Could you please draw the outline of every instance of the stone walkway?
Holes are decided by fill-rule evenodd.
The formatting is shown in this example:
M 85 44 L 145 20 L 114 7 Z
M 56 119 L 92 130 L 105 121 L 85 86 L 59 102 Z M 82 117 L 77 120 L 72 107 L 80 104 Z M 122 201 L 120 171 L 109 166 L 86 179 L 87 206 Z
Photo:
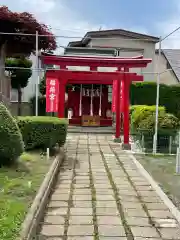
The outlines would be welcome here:
M 41 231 L 38 239 L 59 240 L 85 240 L 109 240 L 124 239 L 133 240 L 161 240 L 180 239 L 180 229 L 170 212 L 143 176 L 139 173 L 134 164 L 125 152 L 121 151 L 119 145 L 112 142 L 112 136 L 83 134 L 70 134 L 67 140 L 67 158 L 61 168 L 57 183 L 53 192 L 41 227 Z

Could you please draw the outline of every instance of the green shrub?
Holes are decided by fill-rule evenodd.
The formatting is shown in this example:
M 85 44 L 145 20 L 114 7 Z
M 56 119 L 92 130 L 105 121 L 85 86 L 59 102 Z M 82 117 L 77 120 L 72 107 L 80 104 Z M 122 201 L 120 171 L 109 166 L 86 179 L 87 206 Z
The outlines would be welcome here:
M 16 121 L 11 115 L 7 108 L 1 103 L 0 104 L 0 164 L 3 165 L 7 165 L 11 164 L 21 155 L 24 150 L 24 145 L 21 133 L 18 126 Z
M 134 136 L 136 140 L 140 140 L 141 141 L 143 134 L 144 140 L 143 147 L 145 148 L 147 152 L 152 152 L 153 142 L 153 138 L 155 131 L 155 117 L 156 107 L 154 106 L 146 106 L 142 105 L 144 106 L 134 106 L 134 110 L 131 117 L 131 121 L 132 133 Z M 159 107 L 158 124 L 158 125 L 157 148 L 159 152 L 168 152 L 168 151 L 170 136 L 172 136 L 174 140 L 179 128 L 179 119 L 173 115 L 171 114 L 166 113 L 165 108 Z
M 162 114 L 160 113 L 158 117 L 158 134 L 161 135 L 172 135 L 176 134 L 177 130 L 179 127 L 179 122 L 178 118 L 171 114 L 166 113 Z M 147 131 L 150 133 L 154 134 L 155 124 L 155 113 L 152 115 L 150 115 L 145 118 L 140 122 L 137 130 L 140 131 Z
M 138 105 L 133 107 L 133 111 L 131 115 L 131 123 L 132 129 L 136 130 L 140 128 L 140 126 L 138 125 L 142 124 L 143 121 L 149 117 L 150 117 L 155 120 L 155 116 L 154 115 L 156 111 L 156 106 L 155 106 Z M 160 107 L 158 108 L 159 112 L 159 116 L 164 115 L 166 112 L 164 107 Z M 149 129 L 148 125 L 147 128 L 148 129 Z
M 37 116 L 30 117 L 32 116 L 28 116 L 26 117 L 18 117 L 18 124 L 22 134 L 25 145 L 26 150 L 28 150 L 38 148 L 44 149 L 48 147 L 49 148 L 50 148 L 54 147 L 57 142 L 61 147 L 64 143 L 65 143 L 67 131 L 67 127 L 68 121 L 65 119 L 60 119 L 55 117 L 39 116 L 35 117 Z
M 38 116 L 46 116 L 46 100 L 45 96 L 39 96 L 38 99 Z M 30 99 L 30 103 L 31 111 L 32 116 L 35 116 L 36 102 L 36 97 L 34 96 Z

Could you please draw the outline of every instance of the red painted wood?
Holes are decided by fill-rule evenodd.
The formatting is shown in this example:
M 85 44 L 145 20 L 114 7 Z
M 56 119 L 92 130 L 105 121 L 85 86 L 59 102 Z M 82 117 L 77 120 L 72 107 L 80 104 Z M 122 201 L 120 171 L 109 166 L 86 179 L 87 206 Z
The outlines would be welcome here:
M 119 71 L 115 72 L 96 72 L 80 71 L 76 71 L 52 70 L 48 70 L 46 74 L 49 77 L 57 77 L 57 75 L 62 79 L 68 79 L 68 83 L 81 84 L 112 84 L 114 79 L 117 79 L 117 77 L 121 79 L 123 79 L 124 75 L 125 74 Z M 139 75 L 138 75 L 135 73 L 128 73 L 128 75 L 132 82 L 133 81 L 143 81 L 143 76 Z
M 115 137 L 118 139 L 120 136 L 120 106 L 119 108 L 120 104 L 120 79 L 117 79 L 116 90 L 116 98 L 115 96 L 116 102 L 116 133 Z
M 59 84 L 59 96 L 58 111 L 58 117 L 60 118 L 64 118 L 65 108 L 65 89 L 66 83 L 63 79 L 62 82 L 60 79 Z
M 81 57 L 73 56 L 75 57 L 69 56 L 42 56 L 42 62 L 45 64 L 49 64 L 60 65 L 61 67 L 61 64 L 68 66 L 81 66 L 100 67 L 124 67 L 133 68 L 146 67 L 148 63 L 149 63 L 153 60 L 149 59 L 133 58 L 120 58 L 116 57 L 112 58 L 92 57 L 80 56 Z
M 124 86 L 123 101 L 124 109 L 123 107 L 124 117 L 124 122 L 123 120 L 124 128 L 124 144 L 129 144 L 129 92 L 130 82 L 127 75 L 125 73 L 124 76 Z M 128 69 L 125 70 L 128 71 Z
M 124 68 L 126 72 L 128 72 L 130 68 L 141 68 L 145 67 L 153 60 L 149 59 L 143 59 L 141 55 L 133 58 L 120 58 L 118 57 L 112 58 L 92 57 L 80 56 L 42 56 L 42 63 L 47 64 L 59 65 L 61 68 L 61 70 L 48 70 L 46 75 L 50 77 L 56 76 L 60 78 L 59 108 L 59 117 L 64 117 L 65 87 L 66 83 L 83 84 L 112 84 L 114 79 L 118 79 L 116 101 L 116 138 L 120 138 L 120 120 L 121 110 L 123 111 L 124 115 L 124 143 L 127 144 L 129 143 L 129 90 L 130 82 L 135 81 L 143 81 L 143 77 L 133 73 L 125 73 L 119 72 Z M 81 121 L 81 118 L 79 116 L 79 97 L 74 95 L 69 104 L 74 108 L 74 121 Z M 96 72 L 80 71 L 75 71 L 65 70 L 67 66 L 89 66 L 91 70 L 96 71 Z M 102 97 L 102 116 L 101 120 L 106 119 L 106 112 L 107 108 L 106 105 L 110 109 L 108 105 L 108 97 Z M 98 67 L 114 67 L 118 68 L 118 72 L 97 72 L 97 66 Z M 89 110 L 90 104 L 88 99 L 84 97 L 84 102 L 83 104 L 84 110 L 89 115 Z M 120 100 L 120 81 L 124 81 L 123 100 Z M 95 115 L 97 111 L 98 102 L 97 100 L 93 100 Z M 124 108 L 120 110 L 120 106 L 123 103 Z

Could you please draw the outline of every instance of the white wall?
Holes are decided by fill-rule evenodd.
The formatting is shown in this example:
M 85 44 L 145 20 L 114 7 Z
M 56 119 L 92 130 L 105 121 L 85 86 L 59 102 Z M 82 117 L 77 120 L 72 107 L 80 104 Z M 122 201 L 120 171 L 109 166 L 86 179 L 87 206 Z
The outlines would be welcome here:
M 166 71 L 167 70 L 167 61 L 163 53 L 162 55 L 161 53 L 160 62 L 158 62 L 158 54 L 155 54 L 155 71 L 158 72 L 158 70 L 161 72 L 165 71 L 167 72 L 165 72 L 160 75 L 160 83 L 166 84 L 169 85 L 177 84 L 178 82 L 176 77 L 174 73 L 173 72 L 173 71 Z
M 154 62 L 155 56 L 155 43 L 149 42 L 150 41 L 145 41 L 129 38 L 119 37 L 113 38 L 115 37 L 108 37 L 110 38 L 100 39 L 92 39 L 90 43 L 89 42 L 89 46 L 94 47 L 99 46 L 103 46 L 122 48 L 126 50 L 123 50 L 120 56 L 129 57 L 135 56 L 139 55 L 143 53 L 144 58 L 148 58 L 152 59 L 152 63 L 148 64 L 147 68 L 143 69 L 143 71 L 144 73 L 151 72 L 152 74 L 144 74 L 144 79 L 146 81 L 154 81 L 154 75 L 153 73 L 155 68 Z M 141 69 L 137 69 L 136 72 L 140 73 L 141 71 Z

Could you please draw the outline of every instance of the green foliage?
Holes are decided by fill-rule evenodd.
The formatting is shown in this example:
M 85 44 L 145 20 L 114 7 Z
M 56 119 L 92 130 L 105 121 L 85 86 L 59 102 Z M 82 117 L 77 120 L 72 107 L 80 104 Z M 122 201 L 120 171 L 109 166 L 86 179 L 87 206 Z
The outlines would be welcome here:
M 133 131 L 137 132 L 141 132 L 154 133 L 155 123 L 155 118 L 156 106 L 147 106 L 143 105 L 141 106 L 135 106 L 133 107 L 134 111 L 132 112 L 131 119 L 131 126 Z M 172 132 L 176 132 L 179 127 L 179 119 L 172 114 L 167 114 L 164 107 L 159 107 L 158 122 L 158 128 L 159 134 L 163 134 L 169 132 L 169 134 L 172 134 Z
M 133 128 L 134 129 L 136 130 L 140 128 L 140 124 L 146 119 L 150 117 L 150 118 L 155 119 L 154 114 L 155 116 L 156 106 L 137 105 L 138 106 L 134 105 L 136 106 L 133 106 L 133 111 L 131 115 L 131 124 Z M 165 115 L 165 111 L 166 112 L 164 107 L 159 107 L 159 116 L 164 115 Z M 147 129 L 149 129 L 149 126 L 147 126 Z
M 44 149 L 48 148 L 52 148 L 57 143 L 61 146 L 65 143 L 67 131 L 67 124 L 68 124 L 67 120 L 54 117 L 32 117 L 29 116 L 25 117 L 19 117 L 18 120 L 18 124 L 23 136 L 23 139 L 25 144 L 26 150 L 28 150 L 38 148 Z
M 46 97 L 44 96 L 39 96 L 38 99 L 38 116 L 46 116 Z M 36 99 L 34 95 L 30 100 L 30 103 L 32 115 L 35 115 Z
M 145 82 L 141 83 L 136 83 L 131 85 L 130 95 L 130 99 L 131 105 L 155 105 L 156 103 L 156 93 L 157 87 L 156 83 L 148 82 Z M 175 85 L 167 86 L 169 85 L 160 84 L 160 92 L 159 105 L 165 107 L 167 112 L 173 114 L 179 118 L 180 118 L 180 85 Z
M 31 77 L 32 73 L 31 66 L 32 68 L 32 61 L 28 59 L 24 58 L 7 58 L 5 62 L 5 64 L 6 70 L 10 72 L 11 74 L 11 84 L 12 88 L 16 89 L 21 88 L 23 88 L 27 86 L 29 78 Z M 28 69 L 14 69 L 16 68 L 30 68 Z
M 12 117 L 10 113 L 4 105 L 0 103 L 0 164 L 3 165 L 9 165 L 13 163 L 22 153 L 24 150 L 24 145 L 21 133 L 19 129 L 15 119 Z
M 44 76 L 41 80 L 40 84 L 39 85 L 39 92 L 43 95 L 47 94 L 46 93 L 46 85 L 45 78 Z

